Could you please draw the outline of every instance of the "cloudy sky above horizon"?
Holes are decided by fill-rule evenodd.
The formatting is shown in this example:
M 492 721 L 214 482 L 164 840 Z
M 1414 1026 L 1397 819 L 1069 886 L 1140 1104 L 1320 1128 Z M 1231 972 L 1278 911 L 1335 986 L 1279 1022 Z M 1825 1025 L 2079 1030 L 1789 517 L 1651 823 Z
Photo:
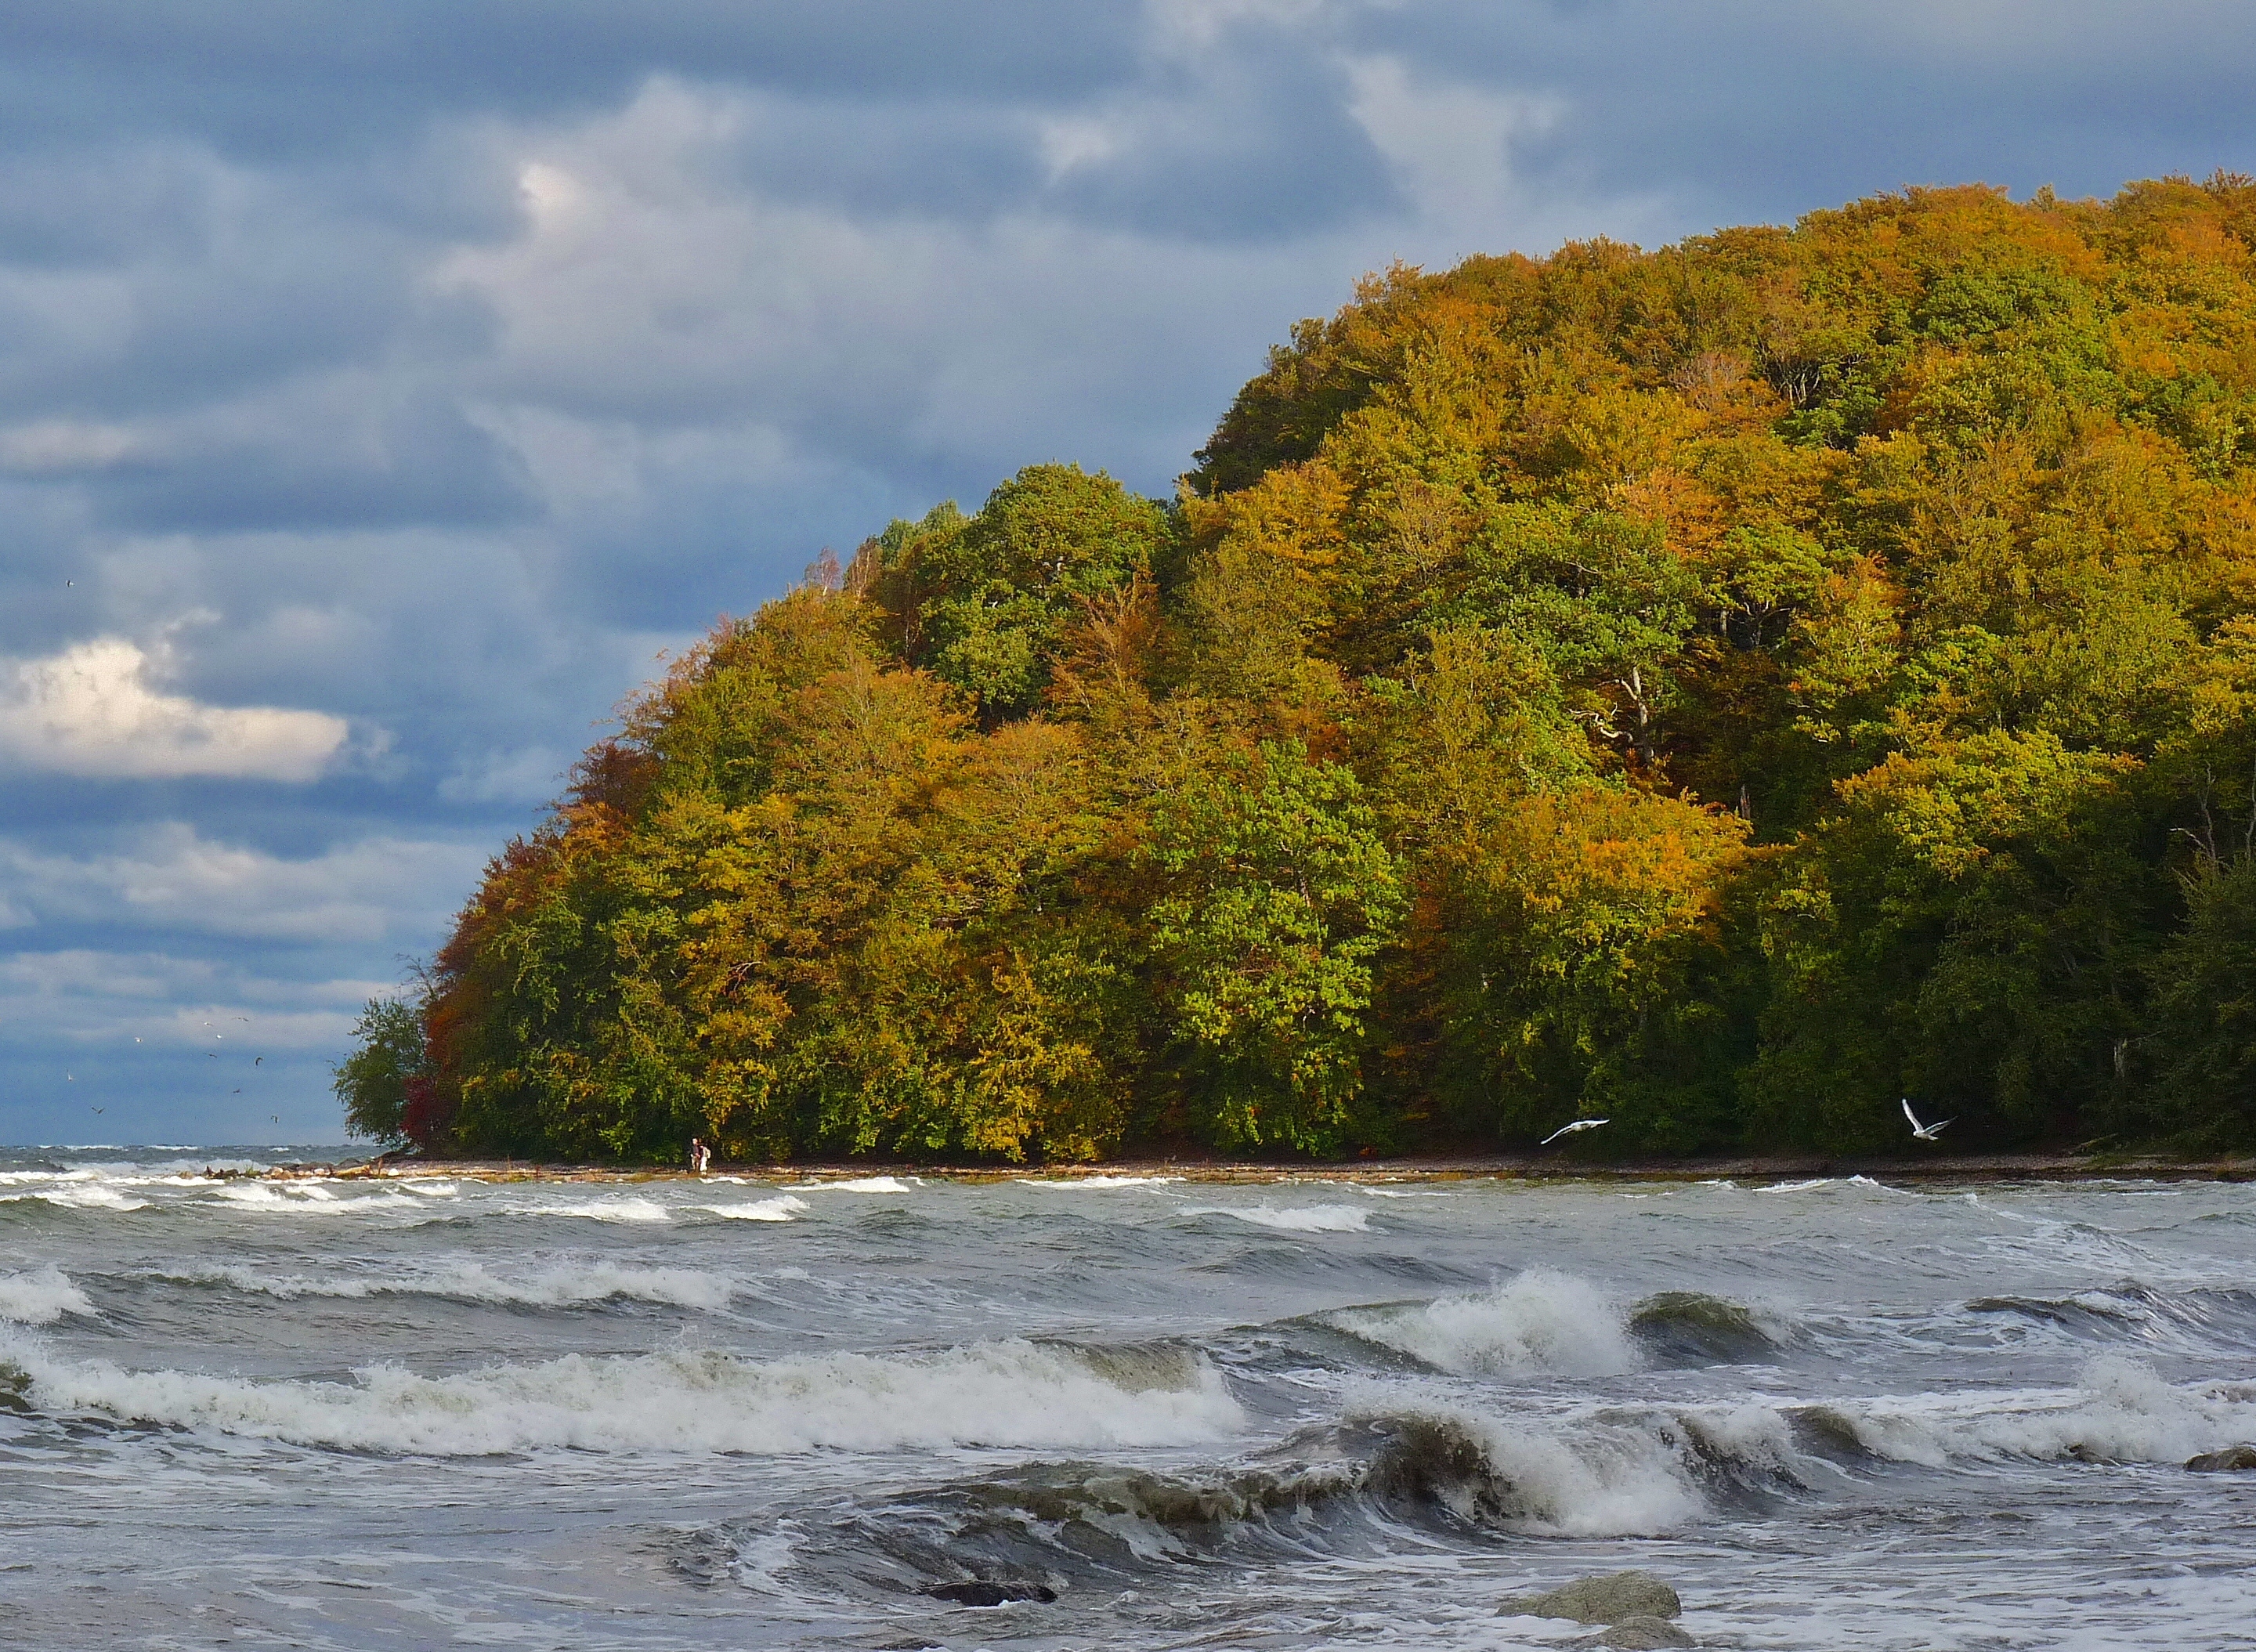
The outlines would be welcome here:
M 1021 463 L 1072 459 L 1164 496 L 1238 385 L 1296 318 L 1336 308 L 1361 271 L 1605 235 L 1649 244 L 1914 184 L 1967 182 L 2103 195 L 2133 177 L 2256 168 L 2244 90 L 2256 77 L 2256 22 L 2240 4 L 1661 4 L 1660 0 L 1221 0 L 577 4 L 321 5 L 270 0 L 17 0 L 0 65 L 0 1142 L 335 1141 L 327 1076 L 357 1006 L 434 946 L 489 852 L 533 821 L 571 759 L 664 650 L 783 589 L 812 558 L 948 497 L 971 505 Z

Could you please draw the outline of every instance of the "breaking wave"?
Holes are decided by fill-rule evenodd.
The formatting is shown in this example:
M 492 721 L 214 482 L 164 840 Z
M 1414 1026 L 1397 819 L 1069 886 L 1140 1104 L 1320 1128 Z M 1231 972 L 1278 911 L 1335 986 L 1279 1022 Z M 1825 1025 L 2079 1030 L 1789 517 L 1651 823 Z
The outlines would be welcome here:
M 1782 1416 L 1758 1408 L 1715 1414 L 1640 1412 L 1547 1434 L 1452 1408 L 1378 1410 L 1299 1435 L 1244 1464 L 1177 1474 L 1081 1463 L 1038 1464 L 914 1493 L 846 1514 L 816 1541 L 778 1552 L 769 1523 L 726 1524 L 682 1535 L 671 1557 L 675 1570 L 699 1581 L 843 1594 L 933 1593 L 973 1584 L 1020 1592 L 1124 1582 L 1171 1564 L 1392 1552 L 1406 1526 L 1436 1532 L 1590 1536 L 1656 1536 L 1701 1518 L 1714 1497 L 1772 1497 L 1804 1489 L 1806 1468 Z
M 787 1194 L 770 1199 L 727 1204 L 705 1204 L 689 1208 L 724 1218 L 770 1222 L 786 1222 L 810 1208 L 804 1201 Z
M 1315 1321 L 1437 1370 L 1456 1374 L 1547 1374 L 1597 1376 L 1621 1374 L 1643 1364 L 1624 1326 L 1620 1310 L 1588 1281 L 1563 1274 L 1537 1268 L 1486 1292 L 1423 1302 L 1343 1309 L 1315 1316 Z
M 0 1320 L 34 1324 L 52 1324 L 68 1315 L 92 1317 L 95 1310 L 84 1292 L 58 1269 L 49 1267 L 37 1271 L 0 1274 Z
M 584 1218 L 618 1224 L 659 1224 L 672 1221 L 672 1214 L 664 1204 L 647 1198 L 628 1197 L 604 1198 L 589 1202 L 531 1206 L 524 1212 L 529 1214 Z
M 516 1306 L 559 1307 L 590 1305 L 617 1300 L 634 1300 L 680 1307 L 715 1310 L 725 1307 L 734 1293 L 730 1282 L 713 1274 L 693 1269 L 633 1267 L 602 1260 L 550 1267 L 515 1275 L 497 1274 L 482 1263 L 466 1260 L 384 1274 L 268 1274 L 245 1266 L 233 1265 L 152 1274 L 145 1276 L 190 1286 L 219 1286 L 286 1301 L 305 1298 L 365 1299 L 384 1296 L 420 1295 Z
M 1362 1207 L 1337 1204 L 1280 1208 L 1264 1204 L 1250 1206 L 1199 1207 L 1182 1211 L 1184 1216 L 1222 1215 L 1275 1230 L 1297 1232 L 1368 1232 L 1370 1212 Z
M 89 1182 L 20 1193 L 0 1195 L 0 1204 L 37 1201 L 65 1209 L 126 1212 L 145 1209 L 149 1202 L 124 1193 L 105 1184 Z
M 321 1183 L 300 1183 L 274 1185 L 260 1183 L 227 1184 L 218 1189 L 214 1199 L 220 1204 L 270 1212 L 288 1212 L 320 1215 L 345 1215 L 380 1210 L 424 1210 L 425 1203 L 405 1193 L 386 1190 L 371 1193 L 342 1194 Z
M 1625 1309 L 1590 1282 L 1574 1275 L 1538 1267 L 1485 1292 L 1424 1301 L 1343 1309 L 1312 1316 L 1314 1322 L 1439 1372 L 1459 1375 L 1600 1377 L 1627 1374 L 1652 1363 L 1675 1366 L 1737 1363 L 1766 1357 L 1791 1338 L 1793 1329 L 1771 1316 L 1728 1299 L 1693 1292 L 1665 1292 Z
M 352 1382 L 251 1380 L 170 1370 L 131 1371 L 106 1361 L 63 1361 L 27 1337 L 0 1332 L 0 1387 L 18 1395 L 18 1406 L 57 1416 L 87 1415 L 353 1451 L 466 1457 L 545 1448 L 774 1454 L 830 1448 L 862 1451 L 975 1445 L 1059 1450 L 1172 1444 L 1218 1439 L 1241 1428 L 1244 1417 L 1217 1371 L 1180 1347 L 1091 1348 L 1006 1339 L 907 1356 L 836 1355 L 760 1362 L 711 1350 L 554 1359 L 428 1378 L 388 1364 L 357 1371 Z
M 2139 1361 L 2111 1353 L 2090 1360 L 2076 1389 L 1976 1392 L 1969 1394 L 1832 1402 L 1797 1408 L 1796 1419 L 1811 1437 L 1861 1456 L 1933 1468 L 2012 1459 L 2101 1463 L 2173 1463 L 2256 1439 L 2256 1384 L 2172 1385 Z

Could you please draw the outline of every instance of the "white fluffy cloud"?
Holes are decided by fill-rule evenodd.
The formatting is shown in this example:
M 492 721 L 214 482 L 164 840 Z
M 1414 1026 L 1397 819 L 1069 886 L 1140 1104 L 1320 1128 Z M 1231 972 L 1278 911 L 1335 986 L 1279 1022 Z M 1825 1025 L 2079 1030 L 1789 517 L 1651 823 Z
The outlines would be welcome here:
M 88 776 L 147 779 L 209 776 L 309 782 L 328 769 L 343 750 L 349 731 L 345 720 L 321 712 L 267 707 L 220 707 L 162 688 L 168 659 L 123 637 L 105 636 L 73 646 L 52 656 L 11 662 L 0 670 L 0 753 L 22 766 Z
M 135 832 L 126 844 L 111 852 L 83 857 L 52 854 L 0 839 L 0 908 L 20 927 L 38 922 L 117 924 L 229 937 L 321 946 L 374 945 L 398 939 L 420 940 L 437 930 L 472 887 L 487 850 L 476 844 L 380 837 L 333 846 L 319 855 L 295 859 L 210 840 L 185 822 L 168 822 Z
M 0 956 L 0 1031 L 17 1041 L 61 1040 L 74 1050 L 102 1049 L 145 1059 L 188 1050 L 234 1062 L 229 1073 L 269 1049 L 331 1055 L 343 1044 L 355 1015 L 368 999 L 393 990 L 388 982 L 344 978 L 282 981 L 212 960 L 158 953 L 67 949 Z M 200 1084 L 209 1077 L 198 1063 L 187 1070 Z

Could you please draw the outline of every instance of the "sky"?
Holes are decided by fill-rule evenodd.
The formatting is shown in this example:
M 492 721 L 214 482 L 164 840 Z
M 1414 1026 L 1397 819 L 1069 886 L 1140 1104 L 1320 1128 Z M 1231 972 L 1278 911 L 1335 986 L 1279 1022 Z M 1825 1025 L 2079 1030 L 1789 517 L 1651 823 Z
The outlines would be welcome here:
M 358 1008 L 434 949 L 491 852 L 536 822 L 573 759 L 668 651 L 786 589 L 814 557 L 951 498 L 969 507 L 1024 463 L 1073 460 L 1161 497 L 1294 320 L 1336 309 L 1363 272 L 1606 236 L 1648 245 L 1914 185 L 1971 182 L 2103 196 L 2135 177 L 2256 169 L 2256 12 L 2230 3 L 1532 0 L 828 0 L 541 1 L 11 0 L 0 82 L 0 1143 L 267 1143 L 340 1140 L 329 1077 Z

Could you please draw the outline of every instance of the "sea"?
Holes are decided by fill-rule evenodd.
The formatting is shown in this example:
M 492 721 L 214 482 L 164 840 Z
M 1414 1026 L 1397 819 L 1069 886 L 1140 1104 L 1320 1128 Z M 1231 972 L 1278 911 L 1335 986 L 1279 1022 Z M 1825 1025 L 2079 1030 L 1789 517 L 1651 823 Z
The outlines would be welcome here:
M 12 1648 L 1551 1648 L 1594 1632 L 1513 1605 L 1576 1577 L 1639 1568 L 1669 1582 L 1700 1646 L 1811 1650 L 2256 1647 L 2256 1472 L 2190 1470 L 2189 1460 L 2256 1440 L 2256 1187 L 2217 1182 L 1537 1181 L 1420 1174 L 733 1175 L 582 1182 L 415 1169 L 377 1182 L 271 1170 L 338 1150 L 158 1147 L 0 1150 L 0 1644 Z

